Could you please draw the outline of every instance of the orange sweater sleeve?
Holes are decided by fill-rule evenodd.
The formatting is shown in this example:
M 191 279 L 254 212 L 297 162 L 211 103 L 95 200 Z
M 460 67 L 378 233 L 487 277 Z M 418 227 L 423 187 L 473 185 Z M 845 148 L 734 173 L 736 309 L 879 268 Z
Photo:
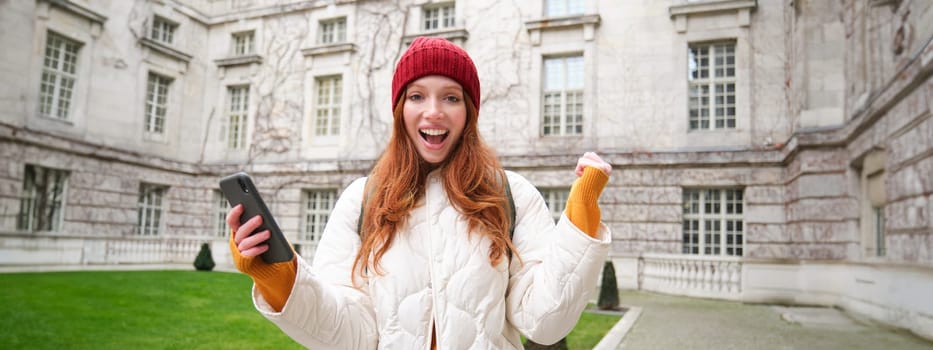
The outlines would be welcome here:
M 297 275 L 297 256 L 290 261 L 271 264 L 265 262 L 259 256 L 253 257 L 245 257 L 240 254 L 232 235 L 229 241 L 234 263 L 238 270 L 251 277 L 255 283 L 256 287 L 271 307 L 276 311 L 281 311 L 289 297 Z
M 566 205 L 566 215 L 571 222 L 583 231 L 592 237 L 597 235 L 601 218 L 601 214 L 598 204 L 598 199 L 603 189 L 608 182 L 609 178 L 602 170 L 592 167 L 585 167 L 583 175 L 576 180 L 572 186 L 569 195 Z

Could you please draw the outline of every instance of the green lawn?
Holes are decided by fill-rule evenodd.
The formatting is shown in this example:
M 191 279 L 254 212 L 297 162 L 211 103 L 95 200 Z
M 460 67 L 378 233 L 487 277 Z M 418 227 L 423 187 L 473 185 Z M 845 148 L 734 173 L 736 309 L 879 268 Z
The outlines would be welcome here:
M 592 349 L 613 326 L 620 320 L 621 316 L 617 316 L 600 314 L 595 314 L 584 312 L 574 329 L 567 337 L 567 341 L 568 349 Z
M 0 274 L 0 336 L 0 349 L 163 349 L 300 348 L 285 335 L 253 309 L 249 296 L 250 279 L 244 275 L 231 273 L 184 271 L 152 271 L 122 272 L 80 272 Z
M 250 279 L 244 275 L 234 273 L 183 271 L 110 271 L 106 272 L 76 272 L 0 274 L 0 349 L 140 349 L 165 348 L 174 349 L 301 348 L 255 311 L 249 298 Z M 590 349 L 601 337 L 619 318 L 585 313 L 576 329 L 567 339 L 571 349 Z

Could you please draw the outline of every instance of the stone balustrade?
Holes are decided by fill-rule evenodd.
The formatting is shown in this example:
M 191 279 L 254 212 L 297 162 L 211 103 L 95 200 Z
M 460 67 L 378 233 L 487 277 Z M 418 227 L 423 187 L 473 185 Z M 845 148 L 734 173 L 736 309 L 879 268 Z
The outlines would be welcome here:
M 733 300 L 740 300 L 742 289 L 742 263 L 740 257 L 729 257 L 665 254 L 643 254 L 641 258 L 639 278 L 640 289 L 651 291 L 677 295 Z
M 199 251 L 202 241 L 189 239 L 167 239 L 163 240 L 141 239 L 131 239 L 126 238 L 118 240 L 106 240 L 106 263 L 115 264 L 187 263 L 192 262 Z

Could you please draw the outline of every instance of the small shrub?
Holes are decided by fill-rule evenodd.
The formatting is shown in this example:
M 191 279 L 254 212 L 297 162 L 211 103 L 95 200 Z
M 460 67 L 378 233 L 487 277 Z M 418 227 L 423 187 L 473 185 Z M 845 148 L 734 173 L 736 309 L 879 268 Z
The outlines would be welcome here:
M 602 277 L 602 283 L 598 300 L 598 308 L 601 310 L 619 310 L 619 294 L 614 267 L 611 261 L 607 261 L 604 266 Z
M 203 243 L 199 252 L 194 262 L 194 266 L 196 270 L 203 271 L 211 271 L 215 266 L 211 253 L 210 248 L 208 243 Z

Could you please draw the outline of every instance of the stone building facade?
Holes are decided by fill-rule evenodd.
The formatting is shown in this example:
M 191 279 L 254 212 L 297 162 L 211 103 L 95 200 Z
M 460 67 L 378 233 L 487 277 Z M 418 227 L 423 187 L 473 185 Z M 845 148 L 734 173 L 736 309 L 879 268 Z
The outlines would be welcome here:
M 506 168 L 522 174 L 539 187 L 555 213 L 560 212 L 578 155 L 594 149 L 616 167 L 600 203 L 604 219 L 613 229 L 613 258 L 622 287 L 745 301 L 832 305 L 933 338 L 933 229 L 933 82 L 933 3 L 916 0 L 672 0 L 668 1 L 548 0 L 519 2 L 438 0 L 367 1 L 159 0 L 139 1 L 41 0 L 0 2 L 0 169 L 0 267 L 191 263 L 201 242 L 212 242 L 215 260 L 229 264 L 222 218 L 226 210 L 217 190 L 218 178 L 243 169 L 253 176 L 287 235 L 308 260 L 334 200 L 351 181 L 366 174 L 389 135 L 391 120 L 389 89 L 393 66 L 414 36 L 442 36 L 463 46 L 476 61 L 482 85 L 480 130 Z

